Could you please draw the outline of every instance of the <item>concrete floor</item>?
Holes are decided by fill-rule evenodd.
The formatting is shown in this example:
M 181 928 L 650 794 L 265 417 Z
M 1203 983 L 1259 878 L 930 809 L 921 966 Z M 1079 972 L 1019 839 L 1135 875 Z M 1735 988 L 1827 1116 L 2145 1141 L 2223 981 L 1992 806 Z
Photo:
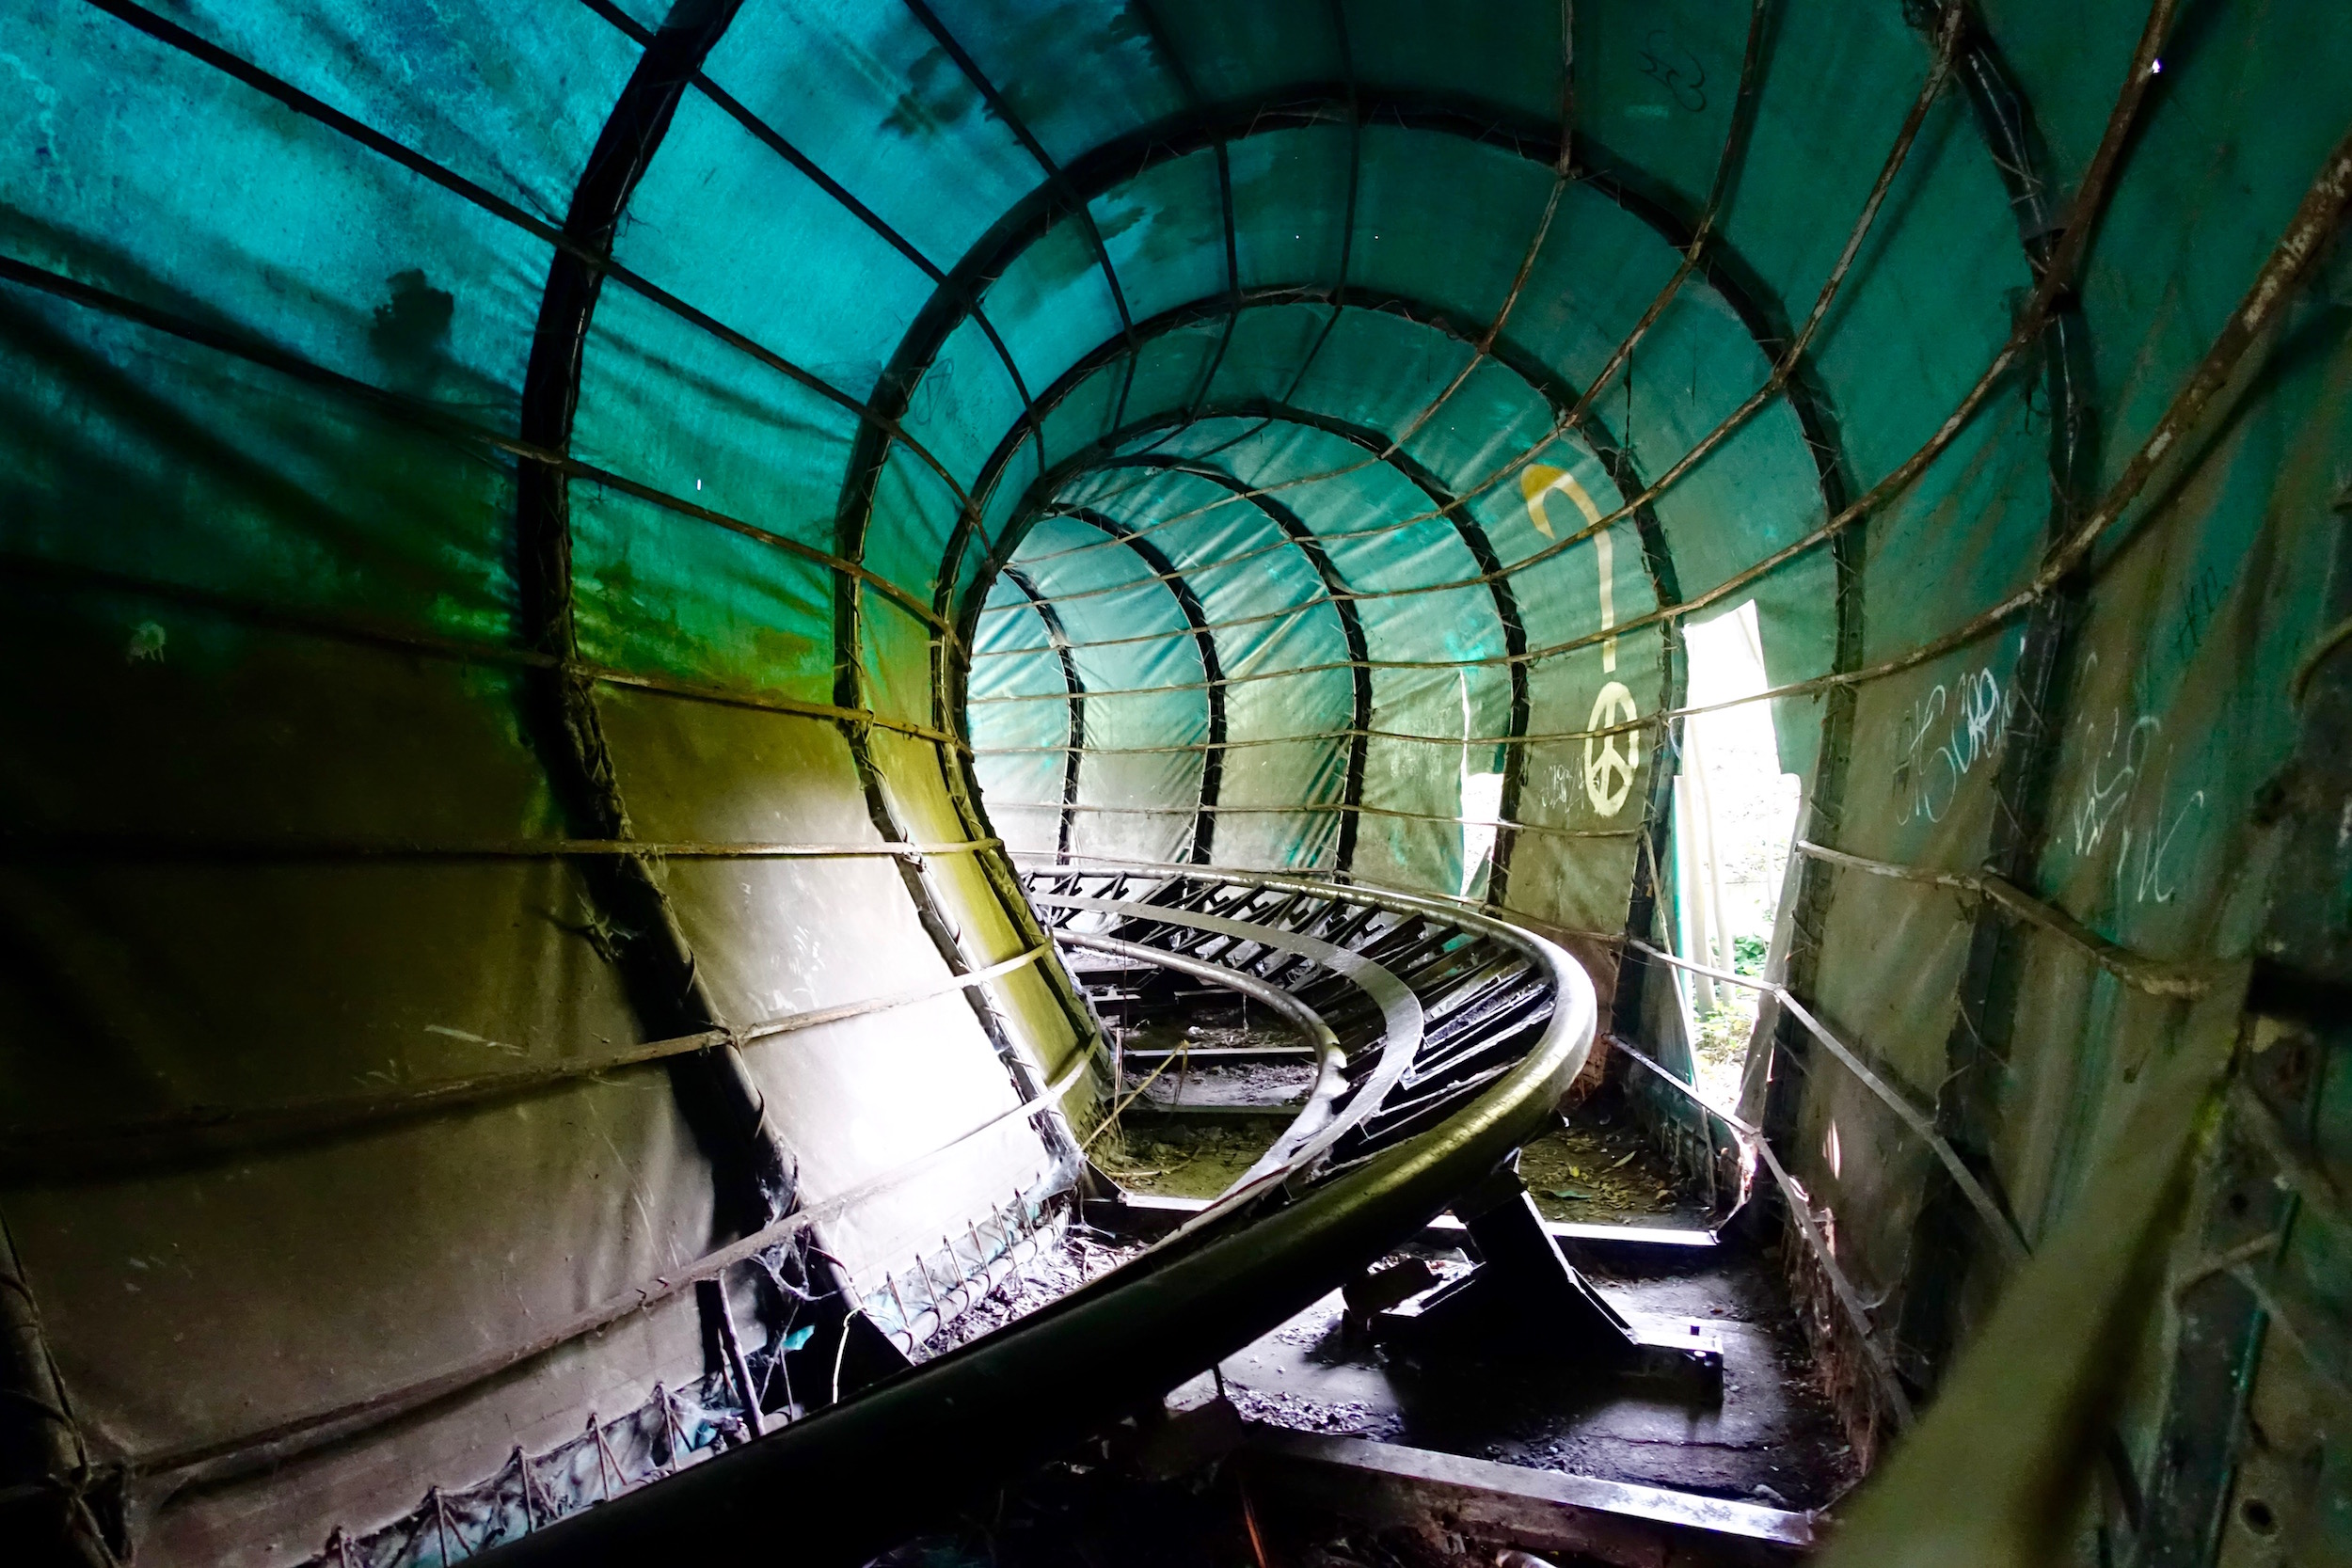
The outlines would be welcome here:
M 1639 1263 L 1587 1264 L 1587 1275 L 1630 1319 L 1649 1315 L 1707 1320 L 1720 1334 L 1726 1364 L 1720 1402 L 1662 1384 L 1593 1378 L 1562 1362 L 1518 1354 L 1418 1361 L 1343 1333 L 1341 1297 L 1335 1292 L 1222 1365 L 1226 1391 L 1245 1418 L 1296 1430 L 1350 1433 L 1461 1455 L 1798 1509 L 1822 1506 L 1851 1480 L 1851 1456 L 1812 1371 L 1772 1260 L 1729 1245 L 1710 1249 L 1612 1249 Z M 1417 1255 L 1459 1265 L 1461 1254 L 1416 1247 Z
M 1479 1347 L 1488 1354 L 1409 1355 L 1343 1330 L 1343 1297 L 1335 1291 L 1222 1364 L 1223 1391 L 1245 1419 L 1299 1431 L 1346 1434 L 1489 1461 L 1800 1510 L 1825 1506 L 1854 1479 L 1852 1456 L 1815 1373 L 1775 1257 L 1738 1243 L 1698 1247 L 1612 1243 L 1570 1248 L 1572 1259 L 1625 1316 L 1703 1321 L 1714 1330 L 1725 1357 L 1721 1396 L 1688 1386 L 1592 1375 L 1566 1359 L 1511 1344 Z M 1103 1162 L 1131 1192 L 1210 1197 L 1250 1162 L 1284 1119 L 1246 1114 L 1291 1100 L 1311 1074 L 1306 1063 L 1222 1062 L 1200 1056 L 1148 1089 Z M 1710 1194 L 1677 1175 L 1618 1101 L 1588 1104 L 1522 1151 L 1518 1169 L 1546 1219 L 1704 1235 Z M 1124 1032 L 1131 1051 L 1247 1049 L 1286 1043 L 1271 1020 L 1163 1018 Z M 1446 1273 L 1469 1268 L 1469 1256 L 1442 1246 L 1416 1244 L 1394 1256 L 1420 1256 Z M 1176 1398 L 1191 1403 L 1212 1392 L 1207 1377 Z

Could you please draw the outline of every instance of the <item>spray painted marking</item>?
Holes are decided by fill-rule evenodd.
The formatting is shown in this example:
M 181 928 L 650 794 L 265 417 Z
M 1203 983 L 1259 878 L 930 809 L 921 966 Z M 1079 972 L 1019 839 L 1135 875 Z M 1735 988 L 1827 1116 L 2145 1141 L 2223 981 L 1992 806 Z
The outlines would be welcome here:
M 1899 822 L 1906 824 L 1915 819 L 1941 823 L 1963 782 L 1980 764 L 1998 755 L 2013 717 L 2017 700 L 2014 691 L 2005 693 L 1989 665 L 1962 676 L 1955 695 L 1941 682 L 1905 708 L 1898 721 L 1898 756 L 1892 771 L 1892 786 L 1900 803 Z
M 1629 796 L 1637 765 L 1633 732 L 1586 737 L 1582 751 L 1585 795 L 1601 817 L 1614 817 Z M 1590 526 L 1599 524 L 1601 513 L 1584 487 L 1566 470 L 1533 464 L 1520 471 L 1520 486 L 1531 524 L 1547 538 L 1557 537 L 1546 509 L 1547 498 L 1555 491 L 1566 494 Z M 1619 681 L 1609 680 L 1598 692 L 1585 728 L 1604 729 L 1635 721 L 1640 713 L 1630 690 Z M 1607 634 L 1614 626 L 1613 578 L 1613 543 L 1611 531 L 1604 528 L 1593 535 L 1597 571 L 1600 629 Z M 1601 643 L 1604 673 L 1615 673 L 1618 638 L 1609 634 Z
M 1520 471 L 1520 485 L 1532 526 L 1548 538 L 1557 537 L 1546 510 L 1546 499 L 1554 490 L 1565 494 L 1584 517 L 1587 526 L 1597 525 L 1602 515 L 1591 497 L 1571 473 L 1547 466 L 1532 465 Z M 1597 553 L 1601 631 L 1609 631 L 1614 625 L 1613 586 L 1613 542 L 1610 530 L 1603 530 L 1592 536 Z M 1603 641 L 1603 671 L 1613 673 L 1616 666 L 1617 639 L 1611 636 Z
M 1629 731 L 1585 738 L 1583 758 L 1586 793 L 1597 815 L 1612 818 L 1622 809 L 1629 794 L 1637 763 L 1633 736 L 1638 732 Z M 1633 721 L 1639 716 L 1631 693 L 1623 684 L 1613 681 L 1604 686 L 1597 699 L 1587 729 L 1602 729 Z
M 2178 893 L 2176 875 L 2167 864 L 2177 835 L 2194 818 L 2201 820 L 2206 808 L 2206 790 L 2195 789 L 2177 809 L 2168 813 L 2171 750 L 2167 748 L 2163 768 L 2150 791 L 2146 789 L 2164 726 L 2161 718 L 2141 714 L 2125 726 L 2121 706 L 2111 708 L 2103 738 L 2094 717 L 2083 727 L 2089 774 L 2068 818 L 2077 857 L 2098 853 L 2113 828 L 2118 846 L 2114 874 L 2116 905 L 2172 903 Z

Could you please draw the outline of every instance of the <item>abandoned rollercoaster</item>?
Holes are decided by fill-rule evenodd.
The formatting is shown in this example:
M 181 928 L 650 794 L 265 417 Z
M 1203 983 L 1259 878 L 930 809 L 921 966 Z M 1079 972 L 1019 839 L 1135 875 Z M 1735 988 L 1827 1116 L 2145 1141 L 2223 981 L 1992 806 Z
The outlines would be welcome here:
M 428 1568 L 742 1560 L 933 1568 L 2084 1564 L 2223 1568 L 2352 1560 L 2352 20 L 2313 0 L 0 0 L 0 1557 L 12 1563 Z

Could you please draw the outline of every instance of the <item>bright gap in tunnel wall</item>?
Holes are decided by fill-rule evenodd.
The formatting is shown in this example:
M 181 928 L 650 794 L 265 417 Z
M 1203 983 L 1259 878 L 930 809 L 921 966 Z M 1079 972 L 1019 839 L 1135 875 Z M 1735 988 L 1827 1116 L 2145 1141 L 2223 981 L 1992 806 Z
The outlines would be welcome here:
M 1754 600 L 1720 616 L 1685 626 L 1689 705 L 1739 704 L 1684 719 L 1680 765 L 1674 785 L 1676 945 L 1691 960 L 1742 974 L 1760 974 L 1769 949 L 1801 795 L 1799 776 L 1781 771 L 1771 703 L 1751 700 L 1768 687 Z M 1676 974 L 1700 1088 L 1711 1102 L 1729 1109 L 1738 1099 L 1741 1068 L 1756 1015 L 1757 992 L 1678 969 Z
M 1462 898 L 1483 897 L 1501 820 L 1504 775 L 1494 759 L 1492 746 L 1472 746 L 1470 738 L 1475 730 L 1466 674 L 1459 681 L 1463 744 L 1459 778 L 1460 883 L 1456 894 Z

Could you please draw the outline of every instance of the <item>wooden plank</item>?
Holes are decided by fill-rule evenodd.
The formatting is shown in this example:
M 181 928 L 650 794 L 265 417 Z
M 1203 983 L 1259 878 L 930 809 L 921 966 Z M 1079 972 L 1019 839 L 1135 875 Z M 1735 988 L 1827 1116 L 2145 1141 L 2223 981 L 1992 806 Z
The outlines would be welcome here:
M 1815 1516 L 1661 1488 L 1529 1468 L 1356 1438 L 1300 1433 L 1250 1423 L 1241 1458 L 1255 1483 L 1279 1495 L 1379 1526 L 1433 1526 L 1532 1550 L 1578 1553 L 1621 1568 L 1691 1568 L 1792 1563 L 1805 1558 L 1820 1540 Z
M 1207 1207 L 1209 1199 L 1129 1192 L 1119 1204 L 1088 1204 L 1088 1222 L 1116 1233 L 1157 1236 L 1181 1225 Z M 1544 1228 L 1553 1238 L 1573 1243 L 1630 1249 L 1656 1248 L 1702 1252 L 1718 1246 L 1717 1237 L 1708 1230 L 1546 1221 Z M 1467 1228 L 1451 1214 L 1442 1214 L 1422 1228 L 1419 1240 L 1440 1245 L 1461 1245 L 1467 1239 Z

